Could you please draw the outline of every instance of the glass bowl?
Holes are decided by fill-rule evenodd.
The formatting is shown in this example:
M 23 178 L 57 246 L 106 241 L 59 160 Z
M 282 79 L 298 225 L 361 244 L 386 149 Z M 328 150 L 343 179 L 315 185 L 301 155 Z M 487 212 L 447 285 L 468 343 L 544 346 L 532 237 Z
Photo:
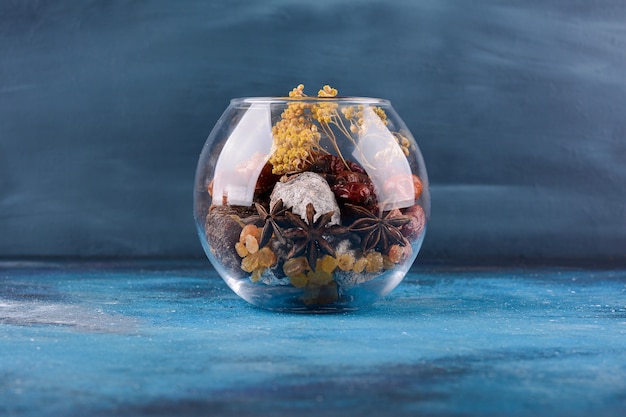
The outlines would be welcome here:
M 297 93 L 300 86 L 288 97 L 234 98 L 211 132 L 202 150 L 197 167 L 194 195 L 194 215 L 201 242 L 208 258 L 228 286 L 242 298 L 256 306 L 277 311 L 302 312 L 336 312 L 356 309 L 370 305 L 394 289 L 402 280 L 414 261 L 423 242 L 430 208 L 430 200 L 426 167 L 415 139 L 387 100 L 357 97 L 305 97 Z

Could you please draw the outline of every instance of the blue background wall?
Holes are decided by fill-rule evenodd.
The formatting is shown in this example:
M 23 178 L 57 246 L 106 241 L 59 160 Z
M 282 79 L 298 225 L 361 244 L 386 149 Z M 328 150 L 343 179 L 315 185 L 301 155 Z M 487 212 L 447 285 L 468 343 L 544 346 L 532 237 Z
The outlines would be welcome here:
M 420 143 L 431 176 L 432 216 L 422 255 L 423 259 L 524 260 L 571 259 L 626 260 L 626 3 L 622 1 L 443 1 L 277 0 L 263 1 L 0 1 L 0 256 L 203 256 L 192 221 L 192 185 L 197 157 L 207 135 L 232 96 L 281 95 L 302 81 L 311 92 L 328 82 L 347 95 L 379 96 L 390 99 Z

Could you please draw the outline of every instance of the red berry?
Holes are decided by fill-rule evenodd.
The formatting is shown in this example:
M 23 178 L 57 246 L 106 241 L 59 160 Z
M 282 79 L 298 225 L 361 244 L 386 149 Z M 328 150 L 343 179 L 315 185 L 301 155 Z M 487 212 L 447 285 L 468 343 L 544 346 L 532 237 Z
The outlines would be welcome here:
M 281 175 L 272 174 L 272 164 L 266 163 L 262 169 L 257 180 L 255 188 L 255 195 L 261 195 L 272 190 L 274 186 L 279 180 Z
M 348 165 L 351 171 L 359 173 L 366 174 L 366 172 L 360 165 L 355 162 L 351 161 L 347 161 Z
M 345 170 L 346 170 L 346 166 L 340 158 L 332 155 L 330 155 L 331 160 L 330 161 L 330 168 L 332 173 L 337 174 Z
M 338 184 L 333 187 L 333 191 L 338 199 L 353 204 L 357 204 L 362 205 L 366 204 L 372 195 L 370 189 L 367 185 L 360 183 L 353 182 L 349 182 L 344 184 Z
M 351 183 L 352 182 L 357 183 L 361 183 L 365 184 L 370 182 L 369 177 L 365 174 L 356 172 L 346 171 L 342 171 L 336 175 L 336 181 L 339 182 Z
M 424 211 L 420 205 L 414 205 L 404 210 L 403 214 L 411 217 L 411 221 L 407 225 L 402 226 L 401 231 L 406 238 L 410 240 L 416 239 L 423 231 L 426 224 L 426 217 Z

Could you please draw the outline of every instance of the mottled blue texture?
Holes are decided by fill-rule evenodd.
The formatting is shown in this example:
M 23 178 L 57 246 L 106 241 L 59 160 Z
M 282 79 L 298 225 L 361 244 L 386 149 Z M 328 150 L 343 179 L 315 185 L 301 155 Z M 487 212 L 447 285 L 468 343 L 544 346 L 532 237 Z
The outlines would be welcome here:
M 313 92 L 327 81 L 349 95 L 381 96 L 390 99 L 418 139 L 429 168 L 432 186 L 432 220 L 423 250 L 424 258 L 541 259 L 626 259 L 626 80 L 626 2 L 619 0 L 581 1 L 427 1 L 321 0 L 309 3 L 294 0 L 149 2 L 77 0 L 51 1 L 0 1 L 0 256 L 74 255 L 89 256 L 202 256 L 192 222 L 191 196 L 195 164 L 204 139 L 232 96 L 283 94 L 301 81 Z
M 531 416 L 619 416 L 626 411 L 626 270 L 421 268 L 414 270 L 393 294 L 368 311 L 337 315 L 293 315 L 272 313 L 253 308 L 233 294 L 205 263 L 175 264 L 159 263 L 0 264 L 0 414 L 4 416 L 67 416 L 220 415 L 247 416 L 270 415 L 331 416 L 361 415 L 390 416 L 428 415 L 439 416 L 494 415 Z

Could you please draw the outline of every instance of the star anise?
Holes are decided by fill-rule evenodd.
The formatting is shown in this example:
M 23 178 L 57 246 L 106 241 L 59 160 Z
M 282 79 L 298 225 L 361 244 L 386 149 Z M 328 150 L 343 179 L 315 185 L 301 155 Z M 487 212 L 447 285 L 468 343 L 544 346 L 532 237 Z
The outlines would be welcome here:
M 279 199 L 274 205 L 269 212 L 260 203 L 255 203 L 255 207 L 257 211 L 258 215 L 251 216 L 243 220 L 244 223 L 255 223 L 259 221 L 263 223 L 263 227 L 259 243 L 259 247 L 262 247 L 266 245 L 274 234 L 280 243 L 287 243 L 283 236 L 282 226 L 287 223 L 284 215 L 286 210 L 283 203 L 282 199 Z
M 336 257 L 335 251 L 324 236 L 342 234 L 348 231 L 346 227 L 335 225 L 328 225 L 334 213 L 334 210 L 321 215 L 318 219 L 314 221 L 315 211 L 313 204 L 309 203 L 306 208 L 306 222 L 300 218 L 300 216 L 290 212 L 285 213 L 288 221 L 295 227 L 284 231 L 283 235 L 295 242 L 287 257 L 290 258 L 300 255 L 306 251 L 307 260 L 311 269 L 315 271 L 317 260 L 320 256 L 320 252 Z
M 348 229 L 362 236 L 361 249 L 365 252 L 377 247 L 384 253 L 390 245 L 397 244 L 405 247 L 405 240 L 399 228 L 411 221 L 411 217 L 404 215 L 396 215 L 391 211 L 383 216 L 383 212 L 378 215 L 362 207 L 346 203 L 346 207 L 357 213 L 360 217 L 349 226 Z

